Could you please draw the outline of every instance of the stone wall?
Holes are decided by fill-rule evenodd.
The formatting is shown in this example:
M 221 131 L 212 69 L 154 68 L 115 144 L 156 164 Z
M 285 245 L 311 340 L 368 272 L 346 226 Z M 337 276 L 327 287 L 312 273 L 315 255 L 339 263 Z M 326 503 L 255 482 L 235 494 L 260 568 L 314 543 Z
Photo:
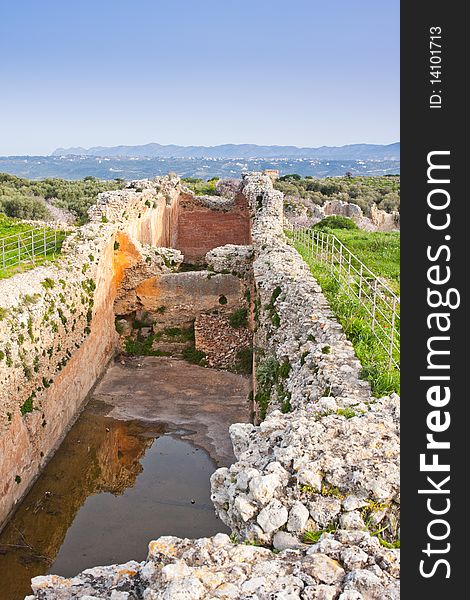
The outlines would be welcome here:
M 184 254 L 186 262 L 193 263 L 203 262 L 206 253 L 216 247 L 228 244 L 250 244 L 250 222 L 248 210 L 244 196 L 240 194 L 233 199 L 228 199 L 216 196 L 204 196 L 195 198 L 189 194 L 181 194 L 179 202 L 177 232 L 174 246 Z
M 164 537 L 150 543 L 148 561 L 91 569 L 70 580 L 52 576 L 33 579 L 34 598 L 45 600 L 93 597 L 115 600 L 248 598 L 288 600 L 399 600 L 398 506 L 398 397 L 372 398 L 368 384 L 359 379 L 360 366 L 351 347 L 334 318 L 319 287 L 298 254 L 286 242 L 282 229 L 282 195 L 274 190 L 269 177 L 251 173 L 243 179 L 242 191 L 250 204 L 253 234 L 255 299 L 256 399 L 264 419 L 258 424 L 234 424 L 230 430 L 237 461 L 229 468 L 218 469 L 212 476 L 212 497 L 218 514 L 234 531 L 231 537 L 221 534 L 209 539 L 192 540 Z M 304 544 L 308 532 L 311 544 Z
M 63 252 L 57 261 L 0 282 L 0 525 L 4 522 L 10 511 L 26 492 L 69 428 L 86 396 L 115 352 L 117 343 L 113 305 L 117 289 L 129 264 L 130 248 L 141 241 L 168 242 L 179 195 L 179 179 L 159 178 L 152 182 L 145 181 L 130 185 L 130 189 L 100 194 L 97 205 L 90 210 L 91 222 L 72 233 L 64 244 Z M 132 240 L 125 246 L 124 240 Z
M 243 538 L 265 543 L 275 543 L 278 533 L 284 538 L 286 533 L 300 540 L 305 531 L 335 528 L 358 529 L 385 527 L 383 537 L 393 544 L 398 536 L 398 397 L 373 399 L 368 383 L 359 378 L 361 366 L 307 266 L 294 249 L 286 243 L 282 229 L 282 195 L 274 190 L 267 177 L 252 176 L 245 179 L 243 188 L 252 208 L 253 219 L 254 277 L 257 293 L 255 346 L 258 350 L 256 364 L 256 399 L 261 415 L 268 414 L 260 425 L 232 425 L 231 433 L 238 462 L 227 469 L 219 469 L 212 477 L 213 499 L 221 519 Z

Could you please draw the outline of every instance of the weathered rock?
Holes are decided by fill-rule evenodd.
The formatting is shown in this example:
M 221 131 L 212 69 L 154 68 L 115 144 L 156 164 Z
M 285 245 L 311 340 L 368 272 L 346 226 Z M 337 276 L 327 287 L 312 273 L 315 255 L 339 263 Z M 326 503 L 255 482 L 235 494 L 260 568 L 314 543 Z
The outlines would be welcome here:
M 309 518 L 309 510 L 305 506 L 305 505 L 298 501 L 295 501 L 289 513 L 289 519 L 288 517 L 287 527 L 288 531 L 295 532 L 303 532 L 306 528 L 307 522 Z
M 319 553 L 309 555 L 309 559 L 303 565 L 304 570 L 317 581 L 328 584 L 336 583 L 342 581 L 345 574 L 344 570 L 336 560 L 330 558 L 326 555 Z
M 283 531 L 277 531 L 273 537 L 273 545 L 276 550 L 282 551 L 291 548 L 299 548 L 303 546 L 299 541 L 297 537 L 290 533 Z
M 266 507 L 262 509 L 257 518 L 257 521 L 265 533 L 271 533 L 277 530 L 287 522 L 288 516 L 288 510 L 277 500 L 272 500 Z
M 253 250 L 251 246 L 236 245 L 232 244 L 227 245 L 215 248 L 209 251 L 206 255 L 206 263 L 216 272 L 228 272 L 247 277 L 250 275 L 253 255 Z

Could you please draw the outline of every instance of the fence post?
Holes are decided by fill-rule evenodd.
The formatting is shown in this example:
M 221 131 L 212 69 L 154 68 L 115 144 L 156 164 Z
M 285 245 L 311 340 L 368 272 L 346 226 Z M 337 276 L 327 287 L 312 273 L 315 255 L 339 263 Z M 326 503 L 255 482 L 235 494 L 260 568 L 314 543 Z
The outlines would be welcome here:
M 362 289 L 363 271 L 363 265 L 361 261 L 360 268 L 360 273 L 359 290 L 359 294 L 358 296 L 360 300 L 362 297 Z
M 34 260 L 35 255 L 34 252 L 34 230 L 31 230 L 31 258 L 33 265 L 35 261 Z
M 339 254 L 339 263 L 338 276 L 338 280 L 341 284 L 342 266 L 342 248 L 343 246 L 341 242 L 340 241 Z
M 2 239 L 2 261 L 3 269 L 5 269 L 6 265 L 5 248 L 4 239 Z
M 374 333 L 375 325 L 376 303 L 377 301 L 377 279 L 374 279 L 373 299 L 372 320 L 372 330 Z
M 21 262 L 21 241 L 20 234 L 18 234 L 18 241 L 17 239 L 18 245 L 18 263 L 20 266 Z
M 394 342 L 395 324 L 396 302 L 396 297 L 394 296 L 393 295 L 392 313 L 391 328 L 390 337 L 390 341 L 389 364 L 389 369 L 391 368 L 393 361 L 393 346 Z
M 47 243 L 46 232 L 46 228 L 44 228 L 43 231 L 43 242 L 44 258 L 46 258 L 47 254 Z

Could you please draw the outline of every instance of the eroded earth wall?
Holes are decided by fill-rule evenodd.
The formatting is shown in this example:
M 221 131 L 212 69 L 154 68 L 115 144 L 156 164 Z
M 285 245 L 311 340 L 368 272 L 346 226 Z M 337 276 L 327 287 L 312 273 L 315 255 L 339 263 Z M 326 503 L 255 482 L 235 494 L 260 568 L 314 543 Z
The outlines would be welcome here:
M 130 185 L 129 189 L 100 194 L 97 205 L 90 210 L 91 222 L 72 233 L 64 244 L 63 251 L 58 261 L 0 281 L 0 527 L 18 500 L 23 496 L 69 428 L 88 392 L 100 376 L 116 349 L 117 335 L 115 330 L 113 305 L 117 289 L 128 267 L 145 259 L 150 253 L 143 244 L 170 244 L 180 189 L 179 179 L 167 177 Z

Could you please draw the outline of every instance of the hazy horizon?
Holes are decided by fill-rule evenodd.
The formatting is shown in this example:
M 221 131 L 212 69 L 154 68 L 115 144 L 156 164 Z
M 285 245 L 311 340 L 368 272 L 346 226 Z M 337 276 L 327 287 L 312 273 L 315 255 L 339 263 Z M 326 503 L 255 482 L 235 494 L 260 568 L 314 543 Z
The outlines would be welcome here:
M 2 6 L 3 35 L 0 41 L 0 50 L 6 59 L 0 67 L 1 78 L 8 83 L 0 98 L 0 155 L 49 155 L 58 147 L 137 145 L 150 143 L 212 146 L 226 144 L 289 145 L 300 147 L 340 146 L 359 143 L 390 144 L 399 139 L 399 0 L 381 3 L 370 0 L 321 2 L 317 0 L 259 0 L 255 3 L 250 0 L 205 0 L 196 4 L 191 0 L 141 0 L 131 4 L 124 0 L 83 1 L 75 4 L 54 0 L 25 0 Z
M 23 154 L 9 155 L 3 154 L 2 157 L 15 156 L 23 156 L 27 157 L 42 156 L 51 156 L 53 152 L 61 148 L 66 150 L 71 149 L 82 148 L 87 151 L 93 148 L 111 148 L 123 146 L 131 146 L 128 144 L 117 144 L 114 146 L 110 146 L 99 144 L 95 146 L 85 147 L 73 144 L 66 145 L 55 148 L 48 154 Z M 333 147 L 328 145 L 320 146 L 297 146 L 293 144 L 270 144 L 244 143 L 242 142 L 234 144 L 231 142 L 226 142 L 224 143 L 205 146 L 212 149 L 221 146 L 231 145 L 240 146 L 250 145 L 261 146 L 279 147 L 288 146 L 295 147 L 300 149 L 305 148 L 310 148 Z M 340 147 L 352 145 L 373 145 L 386 146 L 400 143 L 399 139 L 394 141 L 382 144 L 376 144 L 368 142 L 354 142 L 350 144 L 339 144 L 335 147 Z M 131 144 L 134 146 L 144 146 L 154 144 L 161 144 L 158 142 L 151 141 L 140 144 Z M 177 146 L 188 147 L 198 147 L 206 145 L 194 143 L 196 144 L 183 144 Z M 160 145 L 175 145 L 177 144 L 162 144 Z

